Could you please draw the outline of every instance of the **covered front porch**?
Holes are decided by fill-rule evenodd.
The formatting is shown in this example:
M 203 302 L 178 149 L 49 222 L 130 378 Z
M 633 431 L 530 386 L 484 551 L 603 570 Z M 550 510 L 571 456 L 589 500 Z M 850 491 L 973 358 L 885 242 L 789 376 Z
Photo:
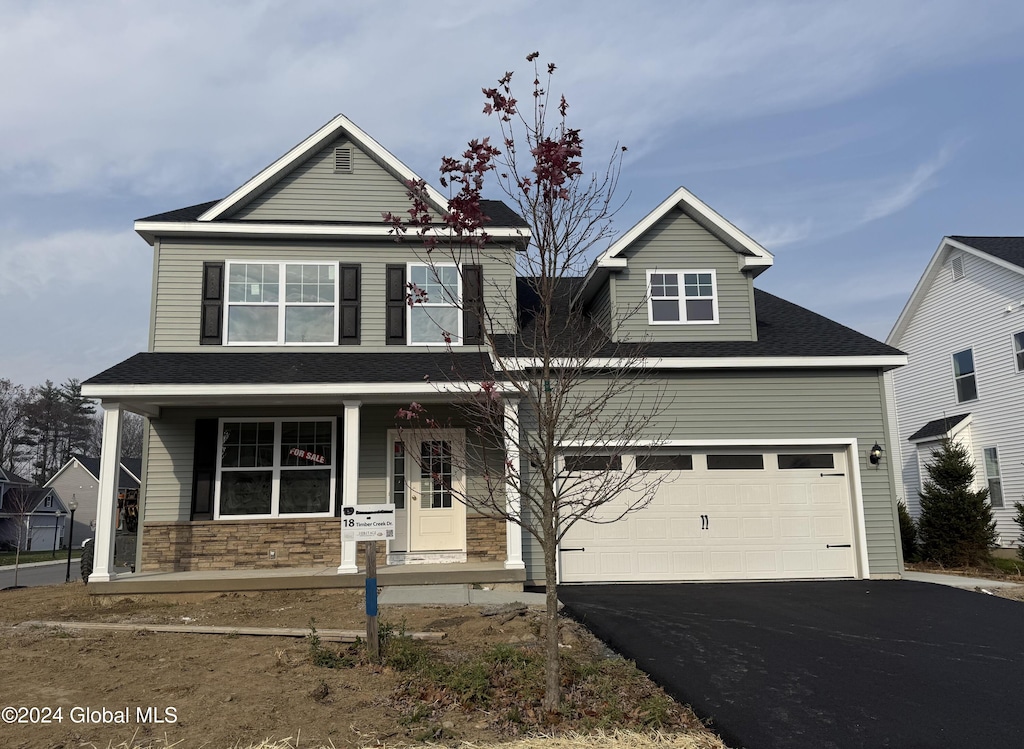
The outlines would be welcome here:
M 379 578 L 403 577 L 406 585 L 434 582 L 521 585 L 525 577 L 522 530 L 517 523 L 480 514 L 456 498 L 475 493 L 482 479 L 463 456 L 485 454 L 484 464 L 519 465 L 512 447 L 502 442 L 485 446 L 452 405 L 478 391 L 475 382 L 436 382 L 408 369 L 418 381 L 373 381 L 355 356 L 334 354 L 335 365 L 356 382 L 303 382 L 303 373 L 324 377 L 316 367 L 295 366 L 321 364 L 320 355 L 296 354 L 289 356 L 291 382 L 106 383 L 105 375 L 145 356 L 148 371 L 174 354 L 142 354 L 85 383 L 83 393 L 101 399 L 103 434 L 94 564 L 89 587 L 99 593 L 347 587 L 361 585 L 362 544 L 342 541 L 341 520 L 344 508 L 361 504 L 395 504 L 398 524 L 395 537 L 378 544 Z M 116 484 L 124 412 L 135 412 L 147 418 L 134 573 L 114 564 L 115 537 L 125 534 L 124 507 L 119 507 Z M 396 421 L 397 410 L 418 402 L 443 420 L 444 428 L 417 432 Z M 498 486 L 510 517 L 518 515 L 520 500 L 512 485 Z M 510 397 L 504 401 L 506 431 L 518 428 L 518 403 Z M 259 354 L 214 354 L 214 359 L 232 357 L 235 364 L 259 364 Z

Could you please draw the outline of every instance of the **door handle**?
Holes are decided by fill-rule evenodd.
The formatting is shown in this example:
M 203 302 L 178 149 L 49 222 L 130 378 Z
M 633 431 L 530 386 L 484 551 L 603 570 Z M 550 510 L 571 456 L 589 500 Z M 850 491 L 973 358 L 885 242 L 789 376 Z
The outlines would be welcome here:
M 705 530 L 709 529 L 709 516 L 704 514 L 700 515 L 702 525 L 701 530 Z
M 838 544 L 834 545 L 830 544 L 826 544 L 826 548 L 851 548 L 851 544 Z

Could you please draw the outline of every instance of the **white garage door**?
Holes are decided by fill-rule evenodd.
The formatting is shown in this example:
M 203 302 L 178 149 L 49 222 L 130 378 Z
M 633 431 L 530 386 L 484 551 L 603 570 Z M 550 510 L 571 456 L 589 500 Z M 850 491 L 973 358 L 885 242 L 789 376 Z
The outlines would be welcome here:
M 561 582 L 608 582 L 830 578 L 856 576 L 856 561 L 849 479 L 844 448 L 787 448 L 775 450 L 702 450 L 641 457 L 636 464 L 657 487 L 651 504 L 613 523 L 578 522 L 569 530 L 560 547 Z M 598 509 L 593 518 L 615 518 L 636 496 L 625 496 Z M 633 457 L 622 459 L 627 470 Z

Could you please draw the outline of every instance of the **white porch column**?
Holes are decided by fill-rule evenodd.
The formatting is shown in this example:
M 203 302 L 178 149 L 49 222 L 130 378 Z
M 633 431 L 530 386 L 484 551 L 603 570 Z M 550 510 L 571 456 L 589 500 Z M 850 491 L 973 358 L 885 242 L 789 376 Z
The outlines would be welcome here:
M 342 482 L 343 506 L 355 506 L 358 502 L 360 409 L 361 401 L 344 401 Z M 341 563 L 337 570 L 338 574 L 352 574 L 358 571 L 356 559 L 356 542 L 347 542 L 341 540 Z M 339 522 L 339 534 L 342 526 Z
M 117 498 L 119 478 L 122 430 L 122 406 L 118 403 L 102 403 L 103 418 L 101 452 L 96 521 L 96 532 L 93 540 L 94 548 L 93 570 L 89 580 L 99 582 L 109 581 L 117 577 L 113 572 L 114 545 L 117 516 Z
M 520 472 L 520 454 L 518 442 L 519 428 L 519 399 L 509 399 L 505 401 L 504 414 L 505 448 L 507 465 L 513 466 L 508 470 L 516 472 L 517 480 Z M 521 526 L 517 523 L 506 520 L 506 541 L 507 557 L 504 565 L 506 569 L 524 569 L 522 541 L 523 535 Z M 506 481 L 506 511 L 511 516 L 519 517 L 522 510 L 520 493 L 512 481 Z M 510 435 L 515 435 L 515 439 L 510 439 Z

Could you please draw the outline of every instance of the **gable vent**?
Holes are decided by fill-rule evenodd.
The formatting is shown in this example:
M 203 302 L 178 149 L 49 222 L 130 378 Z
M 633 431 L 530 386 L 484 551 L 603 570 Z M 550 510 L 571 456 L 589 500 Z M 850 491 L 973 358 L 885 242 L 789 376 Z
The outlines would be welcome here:
M 338 173 L 352 173 L 352 149 L 347 147 L 341 148 L 335 148 L 335 165 L 334 170 Z
M 955 256 L 951 261 L 951 265 L 952 279 L 954 282 L 962 279 L 965 277 L 965 273 L 963 259 L 963 255 Z

